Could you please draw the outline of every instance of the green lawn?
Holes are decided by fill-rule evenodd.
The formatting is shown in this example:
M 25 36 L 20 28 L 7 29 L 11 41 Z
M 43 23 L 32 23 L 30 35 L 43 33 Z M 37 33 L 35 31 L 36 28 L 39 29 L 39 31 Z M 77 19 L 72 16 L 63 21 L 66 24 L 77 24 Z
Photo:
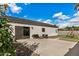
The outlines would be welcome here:
M 69 41 L 78 42 L 79 40 L 79 36 L 70 36 L 66 35 L 68 36 L 59 36 L 60 40 L 64 40 Z

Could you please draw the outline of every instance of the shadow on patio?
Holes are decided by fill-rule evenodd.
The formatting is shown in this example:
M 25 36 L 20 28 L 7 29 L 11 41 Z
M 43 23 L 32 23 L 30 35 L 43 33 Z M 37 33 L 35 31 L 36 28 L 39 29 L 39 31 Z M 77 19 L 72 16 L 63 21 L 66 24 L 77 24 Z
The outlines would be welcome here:
M 21 44 L 23 43 L 16 43 L 16 56 L 31 56 L 33 53 L 34 55 L 33 56 L 39 56 L 39 54 L 38 53 L 34 53 L 34 52 L 38 46 L 40 44 L 38 43 L 34 43 L 31 45 L 26 44 L 28 43 Z
M 69 49 L 69 51 L 63 56 L 79 56 L 79 41 L 74 47 Z

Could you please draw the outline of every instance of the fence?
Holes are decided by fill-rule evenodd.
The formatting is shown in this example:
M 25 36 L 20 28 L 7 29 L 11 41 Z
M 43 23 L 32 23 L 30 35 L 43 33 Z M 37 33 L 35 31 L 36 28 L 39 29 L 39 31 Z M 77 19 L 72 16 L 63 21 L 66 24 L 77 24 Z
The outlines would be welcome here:
M 70 35 L 71 33 L 75 35 L 79 35 L 79 31 L 58 31 L 58 35 Z

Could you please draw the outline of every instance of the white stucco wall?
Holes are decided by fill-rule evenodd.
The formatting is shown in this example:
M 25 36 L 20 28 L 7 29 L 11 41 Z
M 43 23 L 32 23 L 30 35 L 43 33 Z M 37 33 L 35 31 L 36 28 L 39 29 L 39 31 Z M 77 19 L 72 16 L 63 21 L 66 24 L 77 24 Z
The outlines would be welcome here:
M 42 36 L 42 34 L 47 34 L 49 36 L 54 36 L 58 35 L 57 30 L 57 28 L 50 27 L 38 26 L 32 26 L 33 28 L 34 29 L 30 28 L 30 36 L 31 38 L 33 34 L 39 34 L 37 35 Z M 42 28 L 45 28 L 45 32 L 42 32 Z
M 18 23 L 8 23 L 8 24 L 11 24 L 14 29 L 14 31 L 15 31 L 15 26 L 30 27 L 30 38 L 32 38 L 32 36 L 33 34 L 38 34 L 39 36 L 42 36 L 42 34 L 48 34 L 48 36 L 55 36 L 59 34 L 57 33 L 57 28 L 53 28 L 53 27 L 45 27 L 45 26 L 35 26 L 35 25 L 18 24 Z M 42 28 L 45 28 L 45 32 L 42 32 Z M 14 27 L 13 26 L 14 26 Z M 15 32 L 14 33 L 15 33 Z

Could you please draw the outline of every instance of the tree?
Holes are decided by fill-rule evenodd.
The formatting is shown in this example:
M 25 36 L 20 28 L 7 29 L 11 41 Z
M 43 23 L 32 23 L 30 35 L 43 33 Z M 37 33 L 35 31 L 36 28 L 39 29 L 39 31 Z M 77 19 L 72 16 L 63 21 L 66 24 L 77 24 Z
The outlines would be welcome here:
M 79 3 L 77 3 L 76 2 L 75 7 L 74 9 L 79 10 Z
M 6 10 L 6 8 L 7 4 L 3 4 L 5 5 L 0 5 L 1 9 L 0 8 L 1 12 L 0 10 L 1 15 L 0 22 L 0 55 L 3 56 L 11 56 L 15 55 L 15 50 L 13 42 L 12 33 L 10 30 L 9 25 L 6 23 L 8 23 L 8 19 L 5 14 Z M 3 11 L 4 8 L 5 11 Z

